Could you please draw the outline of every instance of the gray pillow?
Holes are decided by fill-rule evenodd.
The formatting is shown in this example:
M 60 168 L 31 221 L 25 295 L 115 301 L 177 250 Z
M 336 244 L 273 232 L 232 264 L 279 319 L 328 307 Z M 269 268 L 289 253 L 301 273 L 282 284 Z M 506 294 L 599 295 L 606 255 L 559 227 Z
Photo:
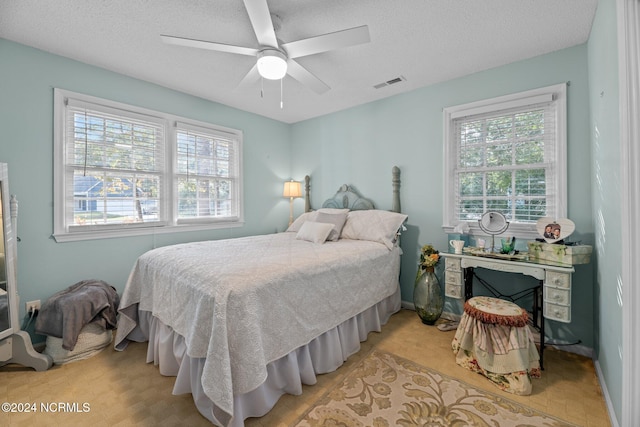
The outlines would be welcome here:
M 328 213 L 319 211 L 315 220 L 316 222 L 332 224 L 333 228 L 327 240 L 332 241 L 336 241 L 339 239 L 348 214 L 347 212 L 339 213 Z

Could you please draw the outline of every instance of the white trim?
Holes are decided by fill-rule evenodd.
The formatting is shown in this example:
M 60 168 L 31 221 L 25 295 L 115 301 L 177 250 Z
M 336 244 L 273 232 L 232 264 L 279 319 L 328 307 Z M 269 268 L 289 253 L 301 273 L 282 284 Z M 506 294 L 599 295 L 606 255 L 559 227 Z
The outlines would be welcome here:
M 56 234 L 66 234 L 65 225 L 65 202 L 57 204 L 56 200 L 66 200 L 63 176 L 63 171 L 65 162 L 64 157 L 64 135 L 65 125 L 64 121 L 65 113 L 64 104 L 65 92 L 54 88 L 54 104 L 53 127 L 54 131 L 53 140 L 54 144 L 53 151 L 53 195 L 54 201 L 53 205 L 54 223 L 54 238 Z
M 243 135 L 242 131 L 135 106 L 60 89 L 54 87 L 54 178 L 54 227 L 53 236 L 57 242 L 65 242 L 96 239 L 203 230 L 240 227 L 244 225 L 243 180 L 242 152 L 243 148 Z M 162 216 L 159 221 L 142 224 L 106 225 L 92 228 L 68 226 L 65 215 L 74 215 L 67 212 L 64 176 L 66 163 L 65 154 L 65 112 L 67 104 L 92 108 L 98 107 L 114 114 L 126 114 L 141 120 L 150 120 L 163 129 L 166 141 L 165 148 L 165 166 L 162 174 L 165 185 L 163 197 L 160 198 Z M 176 129 L 177 124 L 183 127 L 227 140 L 233 140 L 236 146 L 234 159 L 237 172 L 237 191 L 233 202 L 238 214 L 228 218 L 212 218 L 193 220 L 177 220 L 177 207 L 175 202 L 176 190 L 175 174 L 177 157 L 175 153 Z
M 595 360 L 595 351 L 592 347 L 588 347 L 580 344 L 567 344 L 559 342 L 549 341 L 545 341 L 545 347 L 552 347 L 558 350 L 567 352 L 579 355 Z
M 401 308 L 409 310 L 415 311 L 415 306 L 413 302 L 406 301 L 402 300 L 404 301 L 401 301 Z
M 520 239 L 528 239 L 532 240 L 540 237 L 536 228 L 536 224 L 509 224 L 508 229 L 504 232 L 511 236 L 515 236 Z M 468 222 L 469 228 L 468 234 L 472 236 L 486 237 L 488 235 L 481 230 L 478 224 L 474 222 Z M 455 226 L 451 225 L 443 225 L 442 228 L 445 234 L 450 234 L 457 233 L 455 230 Z
M 609 394 L 600 365 L 598 360 L 594 360 L 595 369 L 599 384 L 602 389 L 602 393 L 604 397 L 606 406 L 608 411 L 610 421 L 612 427 L 619 427 L 620 425 L 616 419 L 615 414 L 614 407 Z
M 160 227 L 153 227 L 124 229 L 109 231 L 79 232 L 77 233 L 66 233 L 58 235 L 53 235 L 57 243 L 63 243 L 68 242 L 112 238 L 126 237 L 146 235 L 154 235 L 181 232 L 200 231 L 235 228 L 244 226 L 244 222 L 236 222 L 230 223 L 221 222 L 217 223 L 209 223 L 205 225 L 199 224 L 190 224 Z
M 566 108 L 567 92 L 567 82 L 522 92 L 445 108 L 443 110 L 443 129 L 444 177 L 445 187 L 443 193 L 443 230 L 447 233 L 451 233 L 457 224 L 451 223 L 456 193 L 450 178 L 453 174 L 454 160 L 456 156 L 456 144 L 449 143 L 454 139 L 453 118 L 500 110 L 555 100 L 556 104 L 556 121 L 555 168 L 554 172 L 556 188 L 554 188 L 556 212 L 556 218 L 563 218 L 567 216 L 567 130 L 566 126 L 567 118 Z M 512 224 L 509 228 L 510 233 L 520 238 L 525 238 L 529 239 L 538 237 L 535 224 Z M 476 223 L 469 222 L 470 235 L 484 235 Z
M 223 139 L 236 139 L 241 131 L 216 125 L 213 129 L 211 124 L 198 122 L 184 119 L 173 122 L 173 127 L 177 129 L 182 129 L 191 131 L 208 136 L 215 135 Z
M 636 0 L 617 0 L 619 75 L 619 97 L 621 164 L 621 203 L 622 234 L 621 249 L 622 257 L 621 275 L 623 294 L 622 321 L 622 403 L 621 425 L 626 426 L 636 425 L 640 419 L 640 371 L 637 364 L 640 359 L 640 311 L 636 309 L 640 304 L 640 288 L 636 287 L 640 271 L 640 265 L 637 261 L 640 251 L 640 174 L 637 167 L 640 162 L 640 125 L 637 119 L 640 114 L 640 3 Z
M 529 95 L 532 91 L 507 95 L 502 97 L 479 101 L 466 104 L 459 106 L 446 108 L 451 111 L 451 119 L 468 116 L 478 115 L 502 110 L 513 109 L 530 105 L 539 104 L 552 101 L 553 99 L 552 93 L 546 91 L 542 93 Z M 539 88 L 535 92 L 539 92 Z

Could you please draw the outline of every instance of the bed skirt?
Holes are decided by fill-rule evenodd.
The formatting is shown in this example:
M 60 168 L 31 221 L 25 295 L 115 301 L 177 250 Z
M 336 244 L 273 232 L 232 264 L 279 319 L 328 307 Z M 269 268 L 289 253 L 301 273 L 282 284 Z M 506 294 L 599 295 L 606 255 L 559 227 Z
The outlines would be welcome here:
M 369 332 L 375 331 L 379 332 L 390 316 L 400 310 L 400 288 L 394 294 L 317 337 L 307 344 L 272 362 L 267 365 L 267 379 L 256 390 L 240 395 L 234 396 L 234 414 L 229 426 L 243 426 L 245 418 L 262 416 L 270 411 L 284 393 L 298 395 L 302 393 L 302 384 L 311 385 L 316 383 L 316 374 L 330 373 L 340 367 L 347 358 L 360 350 L 360 343 L 366 340 Z M 204 392 L 201 381 L 205 358 L 192 358 L 187 355 L 184 338 L 147 311 L 139 311 L 139 325 L 126 337 L 133 341 L 148 341 L 147 363 L 154 362 L 162 375 L 176 377 L 173 391 L 174 395 L 191 393 L 195 404 L 201 414 L 216 425 L 223 425 L 218 419 L 226 419 L 225 415 Z

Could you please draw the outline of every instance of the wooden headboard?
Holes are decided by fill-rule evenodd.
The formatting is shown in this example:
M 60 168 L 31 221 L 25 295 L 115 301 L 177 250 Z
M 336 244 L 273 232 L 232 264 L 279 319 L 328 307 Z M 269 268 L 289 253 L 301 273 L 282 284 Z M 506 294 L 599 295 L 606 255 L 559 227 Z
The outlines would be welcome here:
M 332 198 L 325 200 L 321 207 L 324 208 L 347 208 L 351 210 L 358 210 L 375 209 L 374 203 L 370 200 L 364 197 L 351 185 L 343 184 Z M 392 207 L 391 211 L 401 213 L 400 196 L 400 170 L 396 165 L 392 169 Z M 305 212 L 311 211 L 310 198 L 310 178 L 307 174 L 305 177 Z

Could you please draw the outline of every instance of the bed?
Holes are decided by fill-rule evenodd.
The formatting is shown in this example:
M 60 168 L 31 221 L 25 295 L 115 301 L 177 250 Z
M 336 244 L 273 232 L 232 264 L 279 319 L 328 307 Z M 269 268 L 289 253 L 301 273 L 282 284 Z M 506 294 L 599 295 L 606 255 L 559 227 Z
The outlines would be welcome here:
M 315 384 L 317 374 L 334 371 L 351 355 L 357 352 L 370 331 L 378 331 L 400 307 L 399 275 L 401 251 L 397 239 L 407 217 L 399 212 L 399 169 L 393 167 L 393 211 L 376 210 L 371 201 L 363 197 L 351 186 L 345 185 L 318 210 L 310 210 L 309 177 L 306 178 L 305 212 L 283 233 L 181 244 L 153 249 L 139 257 L 133 268 L 121 299 L 115 343 L 115 350 L 124 350 L 129 341 L 148 342 L 147 361 L 157 364 L 162 375 L 176 376 L 173 394 L 191 393 L 199 412 L 214 424 L 224 426 L 243 426 L 245 418 L 265 415 L 284 393 L 301 394 L 303 384 Z

